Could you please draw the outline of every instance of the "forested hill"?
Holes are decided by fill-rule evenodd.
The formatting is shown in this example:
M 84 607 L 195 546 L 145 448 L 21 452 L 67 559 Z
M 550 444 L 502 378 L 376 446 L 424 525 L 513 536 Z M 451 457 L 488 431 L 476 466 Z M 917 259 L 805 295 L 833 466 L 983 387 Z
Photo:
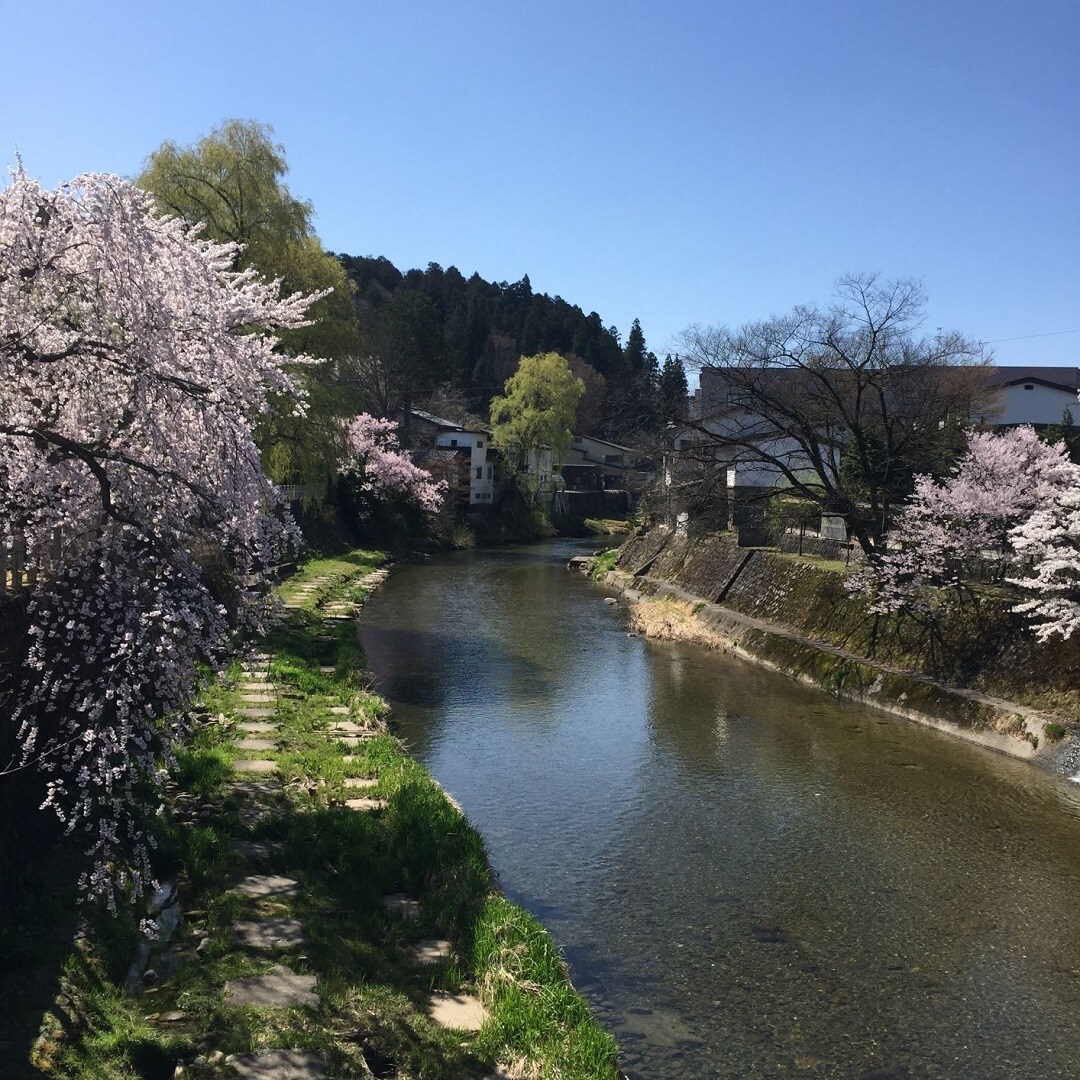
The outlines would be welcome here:
M 368 358 L 364 389 L 372 407 L 389 416 L 405 404 L 452 404 L 458 395 L 461 406 L 481 415 L 515 370 L 520 356 L 552 351 L 563 354 L 588 388 L 578 412 L 578 431 L 625 439 L 656 429 L 685 410 L 686 381 L 681 362 L 669 357 L 662 367 L 647 346 L 639 322 L 635 320 L 623 344 L 615 327 L 605 327 L 599 314 L 543 293 L 534 293 L 527 275 L 516 283 L 490 283 L 475 273 L 467 279 L 454 266 L 444 269 L 436 263 L 402 273 L 386 257 L 337 256 L 356 287 L 356 304 Z

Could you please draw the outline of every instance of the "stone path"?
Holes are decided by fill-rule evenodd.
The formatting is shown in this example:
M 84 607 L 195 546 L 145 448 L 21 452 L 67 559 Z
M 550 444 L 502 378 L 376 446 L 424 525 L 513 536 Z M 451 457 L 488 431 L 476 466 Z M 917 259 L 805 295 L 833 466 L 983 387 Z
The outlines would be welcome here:
M 243 947 L 279 960 L 264 973 L 230 980 L 223 993 L 228 1005 L 270 1008 L 320 1008 L 315 976 L 292 970 L 285 958 L 310 944 L 302 921 L 289 910 L 302 896 L 301 883 L 273 871 L 284 848 L 282 841 L 234 839 L 230 847 L 238 857 L 239 872 L 233 889 L 243 901 L 243 911 L 233 926 L 234 935 Z M 233 763 L 236 774 L 227 802 L 237 808 L 245 825 L 252 827 L 283 810 L 284 793 L 275 758 L 280 730 L 277 708 L 280 699 L 295 696 L 276 687 L 270 676 L 271 656 L 257 651 L 248 658 L 236 689 L 240 706 L 232 710 L 232 743 L 244 756 Z M 236 1075 L 260 1080 L 295 1080 L 327 1076 L 322 1055 L 308 1050 L 280 1048 L 233 1055 L 225 1059 Z M 479 1000 L 466 994 L 434 993 L 427 1013 L 437 1025 L 475 1032 L 489 1017 Z M 285 609 L 314 608 L 326 620 L 355 619 L 360 605 L 337 597 L 320 604 L 320 596 L 337 581 L 327 577 L 309 579 L 296 588 L 284 602 Z M 347 704 L 329 707 L 328 738 L 347 748 L 357 747 L 377 735 Z M 386 809 L 389 800 L 372 795 L 379 782 L 375 776 L 345 777 L 345 807 L 358 813 Z M 410 960 L 418 966 L 439 964 L 452 958 L 450 941 L 426 938 L 409 948 Z M 406 922 L 420 918 L 421 901 L 401 893 L 382 897 L 381 906 L 389 913 Z M 379 584 L 389 572 L 376 570 L 360 583 L 371 586 Z M 342 763 L 353 764 L 358 758 L 343 750 Z M 331 676 L 337 669 L 325 664 L 319 671 Z

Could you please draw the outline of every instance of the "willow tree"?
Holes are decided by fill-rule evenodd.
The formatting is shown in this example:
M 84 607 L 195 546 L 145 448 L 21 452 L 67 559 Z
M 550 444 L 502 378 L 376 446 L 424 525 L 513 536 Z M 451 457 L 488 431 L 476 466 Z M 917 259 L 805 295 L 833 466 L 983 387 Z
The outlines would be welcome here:
M 282 333 L 282 346 L 288 353 L 317 355 L 325 361 L 316 367 L 295 370 L 308 403 L 305 411 L 298 414 L 290 402 L 275 400 L 257 435 L 270 474 L 279 482 L 298 484 L 313 492 L 324 487 L 343 451 L 341 418 L 358 412 L 353 368 L 361 349 L 353 302 L 353 286 L 339 261 L 323 248 L 312 227 L 313 204 L 293 196 L 286 183 L 288 167 L 283 146 L 273 142 L 271 126 L 232 118 L 190 147 L 166 141 L 149 158 L 137 184 L 152 194 L 159 210 L 202 230 L 200 236 L 233 245 L 235 269 L 253 268 L 264 278 L 279 281 L 284 292 L 318 296 L 305 325 Z
M 505 394 L 492 399 L 490 411 L 494 444 L 503 455 L 511 472 L 525 479 L 538 477 L 540 460 L 545 449 L 550 449 L 554 469 L 560 468 L 571 441 L 577 406 L 585 392 L 585 383 L 573 374 L 566 360 L 558 353 L 550 352 L 521 358 L 517 371 L 504 385 Z

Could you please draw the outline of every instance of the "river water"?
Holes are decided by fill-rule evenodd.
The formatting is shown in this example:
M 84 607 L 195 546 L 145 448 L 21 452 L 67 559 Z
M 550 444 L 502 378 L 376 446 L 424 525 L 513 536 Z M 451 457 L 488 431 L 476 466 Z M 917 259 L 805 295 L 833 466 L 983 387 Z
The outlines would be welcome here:
M 369 600 L 361 621 L 361 640 L 405 741 L 460 803 L 483 835 L 505 892 L 544 920 L 567 957 L 576 983 L 620 1043 L 623 1067 L 632 1078 L 724 1077 L 967 1078 L 978 1080 L 1080 1077 L 1080 786 L 1038 772 L 1029 766 L 688 644 L 647 641 L 627 634 L 623 609 L 603 603 L 604 591 L 564 565 L 582 547 L 560 540 L 544 545 L 458 554 L 403 569 Z

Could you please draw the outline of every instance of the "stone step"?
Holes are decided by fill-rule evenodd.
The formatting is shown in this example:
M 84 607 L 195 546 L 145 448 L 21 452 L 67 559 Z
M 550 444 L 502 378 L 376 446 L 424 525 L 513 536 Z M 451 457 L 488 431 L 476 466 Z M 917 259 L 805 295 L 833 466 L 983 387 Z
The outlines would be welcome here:
M 240 750 L 249 751 L 272 751 L 277 749 L 277 742 L 269 739 L 249 738 L 243 738 L 234 741 L 233 746 Z
M 240 773 L 267 775 L 277 772 L 278 766 L 276 762 L 262 759 L 239 759 L 233 762 L 233 770 Z
M 368 729 L 356 723 L 345 721 L 340 721 L 330 725 L 328 729 L 329 733 L 334 736 L 360 736 L 369 734 Z
M 254 705 L 264 705 L 273 703 L 276 700 L 274 696 L 263 693 L 241 693 L 238 698 L 244 703 Z
M 452 954 L 452 947 L 450 941 L 443 939 L 426 939 L 418 942 L 411 948 L 410 955 L 412 962 L 421 965 L 435 964 L 450 958 Z
M 230 844 L 230 849 L 234 852 L 250 862 L 258 864 L 265 864 L 284 849 L 284 845 L 281 841 L 273 840 L 234 840 Z
M 358 790 L 366 790 L 371 789 L 377 786 L 379 782 L 377 778 L 346 777 L 343 782 L 344 786 L 349 789 Z
M 275 716 L 277 712 L 276 708 L 258 707 L 246 707 L 234 710 L 236 716 L 253 718 Z
M 236 979 L 225 984 L 225 997 L 227 1004 L 235 1006 L 249 1005 L 267 1007 L 307 1006 L 317 1008 L 320 1000 L 314 992 L 316 977 L 312 975 L 301 975 L 282 965 L 277 965 L 265 974 L 246 978 Z
M 299 882 L 294 879 L 274 874 L 265 875 L 250 875 L 242 879 L 234 886 L 234 890 L 244 896 L 255 899 L 294 897 L 299 895 Z
M 278 730 L 279 725 L 267 722 L 249 721 L 244 721 L 237 725 L 240 730 L 246 733 L 257 735 Z
M 248 947 L 268 951 L 301 947 L 307 944 L 307 938 L 303 926 L 298 919 L 287 917 L 283 917 L 258 921 L 247 921 L 234 923 L 234 931 L 242 943 Z
M 478 1031 L 491 1016 L 480 1000 L 474 996 L 466 994 L 454 994 L 446 992 L 436 992 L 429 1001 L 428 1015 L 436 1024 L 445 1028 L 467 1031 Z
M 238 685 L 237 689 L 245 693 L 263 693 L 272 692 L 276 689 L 273 684 L 268 682 L 263 681 L 261 682 L 243 682 Z
M 231 1055 L 224 1059 L 240 1080 L 308 1080 L 327 1076 L 321 1055 L 317 1051 L 289 1049 L 264 1049 L 258 1051 Z
M 332 706 L 327 710 L 329 714 L 337 716 L 346 716 L 350 714 L 350 710 L 348 706 Z
M 417 918 L 420 913 L 420 902 L 404 893 L 387 894 L 380 898 L 380 904 L 388 911 L 404 919 L 410 919 Z
M 385 809 L 389 804 L 388 800 L 381 798 L 358 798 L 345 800 L 345 807 L 351 810 L 365 812 Z

